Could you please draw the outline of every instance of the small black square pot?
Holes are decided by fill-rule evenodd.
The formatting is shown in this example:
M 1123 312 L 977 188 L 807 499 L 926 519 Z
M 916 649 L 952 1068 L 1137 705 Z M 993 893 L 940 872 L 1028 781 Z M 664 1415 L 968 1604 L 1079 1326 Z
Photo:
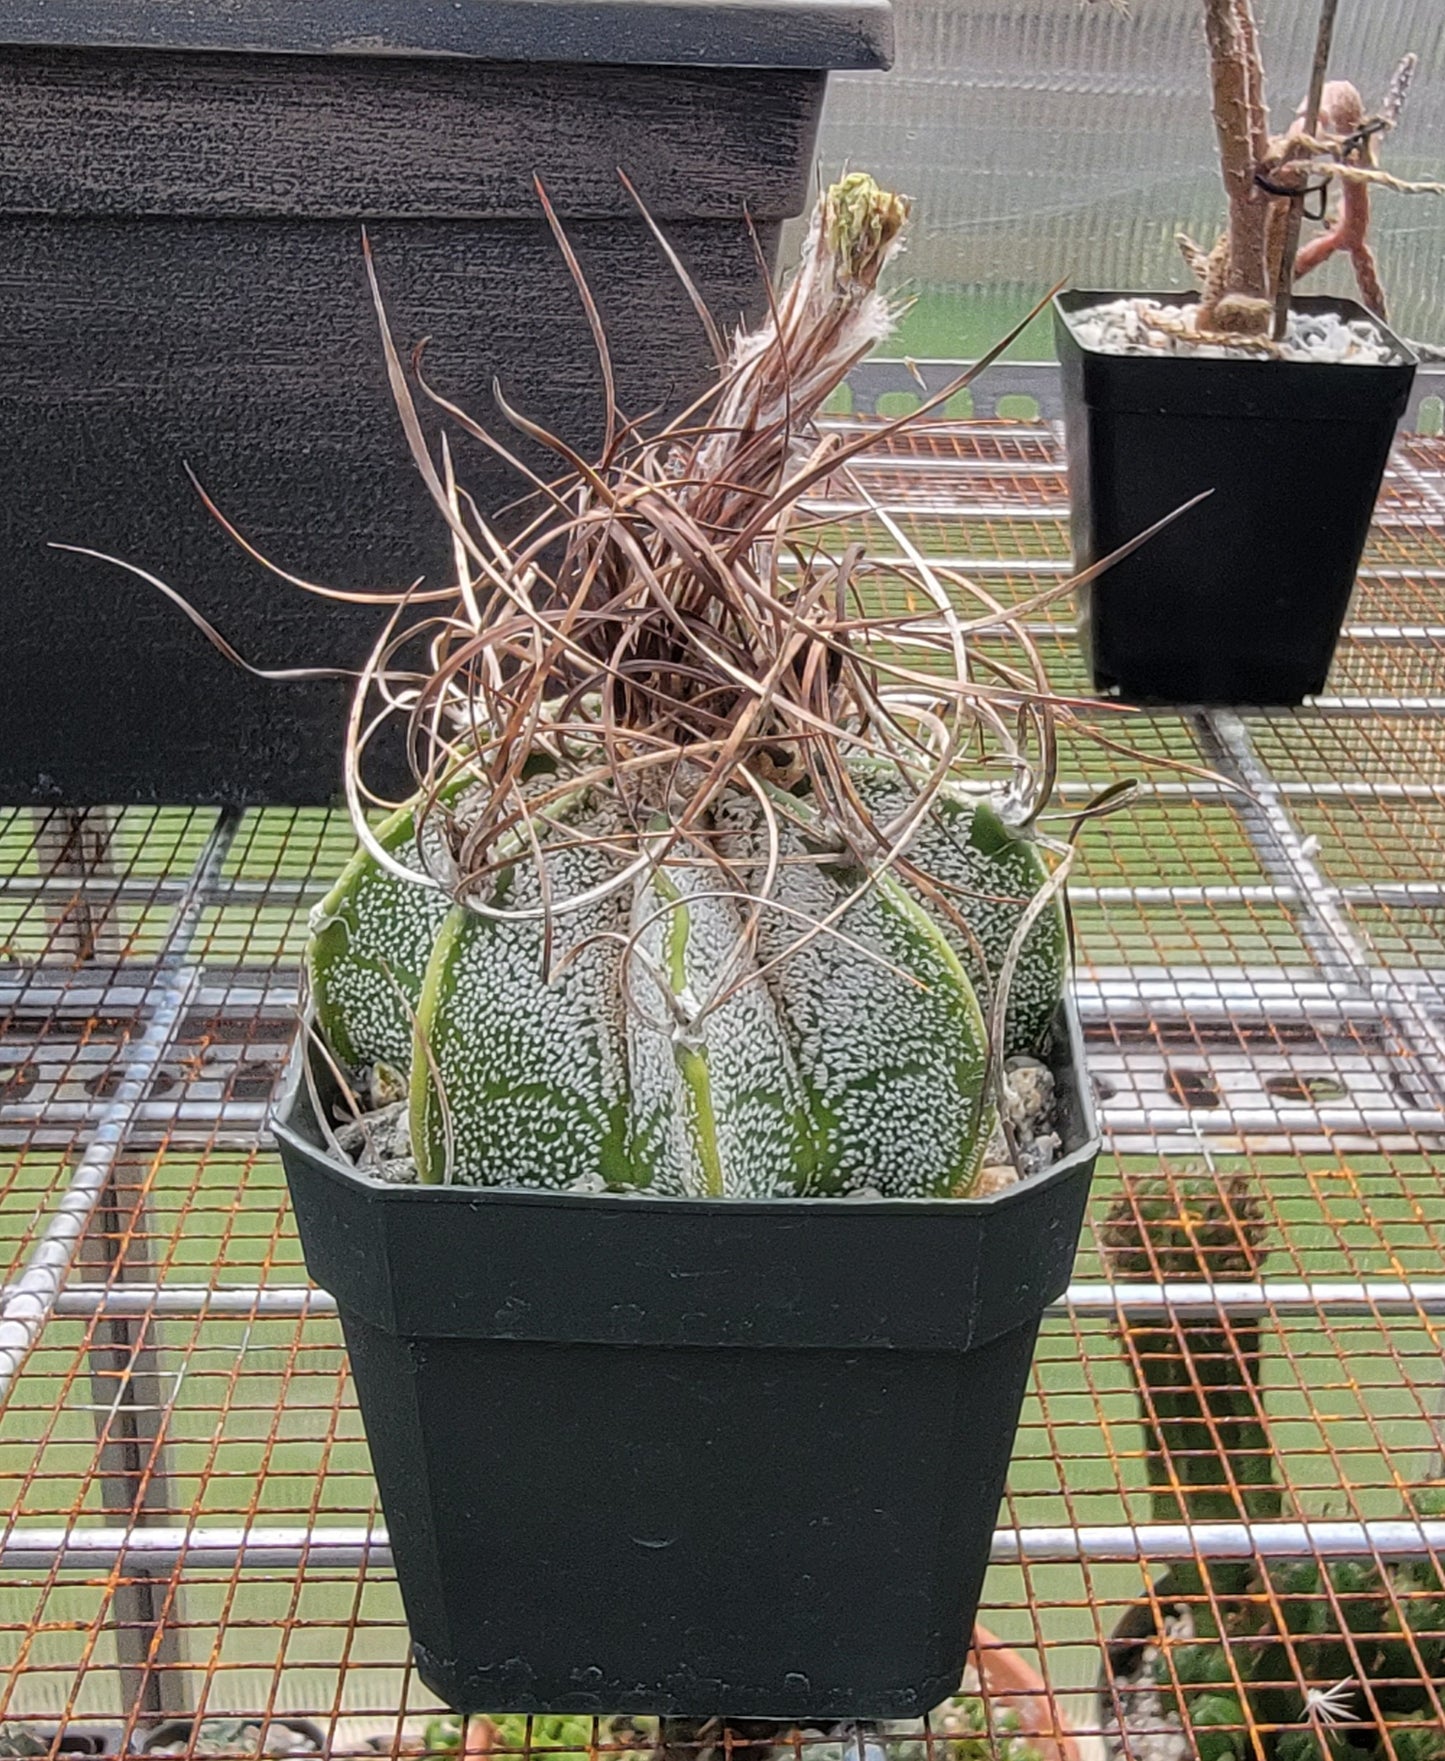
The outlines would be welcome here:
M 1136 702 L 1292 705 L 1322 691 L 1349 602 L 1390 448 L 1408 399 L 1416 365 L 1408 350 L 1385 330 L 1399 352 L 1398 363 L 1380 366 L 1113 355 L 1080 346 L 1070 321 L 1080 310 L 1124 296 L 1071 290 L 1055 299 L 1055 329 L 1062 370 L 1075 567 L 1088 568 L 1205 489 L 1213 495 L 1079 592 L 1079 631 L 1096 689 Z M 1296 308 L 1369 319 L 1363 308 L 1345 299 L 1299 298 Z M 1147 295 L 1162 305 L 1192 305 L 1194 295 Z
M 254 1729 L 258 1756 L 321 1754 L 326 1750 L 326 1736 L 320 1727 L 309 1720 L 283 1717 L 259 1718 L 240 1720 L 248 1729 Z M 133 1744 L 133 1753 L 153 1756 L 157 1750 L 175 1748 L 189 1749 L 208 1724 L 238 1722 L 213 1715 L 210 1720 L 182 1717 L 167 1719 L 138 1734 Z M 264 1734 L 268 1740 L 263 1748 L 259 1745 Z M 289 1736 L 295 1746 L 287 1746 L 285 1740 Z
M 40 1754 L 45 1755 L 54 1744 L 56 1757 L 105 1757 L 118 1755 L 123 1749 L 124 1726 L 116 1724 L 72 1722 L 59 1725 L 42 1723 L 32 1724 L 22 1722 L 19 1727 L 22 1734 L 40 1746 Z
M 0 15 L 0 644 L 7 676 L 0 713 L 0 803 L 324 803 L 339 796 L 346 683 L 328 679 L 272 685 L 228 663 L 155 589 L 101 562 L 47 548 L 55 540 L 143 565 L 188 597 L 249 660 L 264 668 L 358 667 L 377 638 L 386 610 L 316 598 L 262 571 L 208 516 L 185 473 L 188 465 L 238 529 L 275 563 L 307 579 L 364 592 L 449 579 L 449 539 L 410 458 L 392 401 L 360 247 L 367 227 L 399 349 L 429 338 L 427 377 L 550 476 L 557 464 L 509 428 L 491 400 L 496 379 L 512 406 L 588 453 L 602 435 L 601 382 L 586 316 L 542 213 L 532 177 L 541 176 L 585 271 L 611 338 L 619 401 L 628 418 L 681 407 L 707 386 L 715 365 L 690 301 L 618 179 L 624 168 L 722 324 L 767 309 L 757 251 L 773 256 L 784 220 L 805 208 L 828 68 L 885 66 L 892 50 L 888 0 L 606 0 L 205 0 L 8 0 Z M 526 486 L 482 446 L 460 441 L 458 475 L 485 511 L 511 504 Z M 377 786 L 405 790 L 398 745 Z
M 337 1299 L 421 1679 L 454 1709 L 824 1719 L 920 1716 L 958 1689 L 1042 1312 L 1068 1283 L 1099 1144 L 1072 1010 L 1055 1031 L 1063 1159 L 1045 1174 L 981 1201 L 703 1201 L 381 1185 L 326 1154 L 297 1069 L 274 1121 L 309 1271 Z

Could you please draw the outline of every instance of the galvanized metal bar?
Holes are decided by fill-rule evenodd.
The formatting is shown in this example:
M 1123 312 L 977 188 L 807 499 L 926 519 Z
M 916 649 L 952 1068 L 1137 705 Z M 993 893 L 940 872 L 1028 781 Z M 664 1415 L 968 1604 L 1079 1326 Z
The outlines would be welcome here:
M 1151 1562 L 1179 1558 L 1308 1558 L 1445 1556 L 1445 1521 L 1376 1520 L 1364 1522 L 1290 1522 L 1175 1525 L 1095 1525 L 1055 1528 L 1035 1527 L 996 1531 L 990 1556 L 992 1563 L 1044 1562 Z
M 902 392 L 916 397 L 941 391 L 955 380 L 970 363 L 956 360 L 873 357 L 855 366 L 848 378 L 855 414 L 873 417 L 879 397 Z M 1062 383 L 1058 362 L 1000 360 L 992 365 L 969 389 L 975 415 L 986 420 L 993 417 L 1002 398 L 1030 396 L 1038 406 L 1040 424 L 1055 425 L 1063 414 Z M 1417 370 L 1412 391 L 1399 426 L 1400 434 L 1417 432 L 1423 404 L 1431 399 L 1445 399 L 1445 367 L 1426 361 Z M 1017 422 L 996 429 L 998 436 L 1015 440 L 1029 429 Z M 914 434 L 943 429 L 943 423 L 909 425 Z M 969 432 L 977 434 L 982 426 L 970 421 Z
M 906 494 L 898 495 L 878 494 L 871 503 L 845 497 L 809 497 L 802 505 L 810 517 L 839 521 L 862 519 L 872 513 L 882 513 L 895 517 L 922 516 L 945 521 L 1055 521 L 1061 525 L 1070 518 L 1066 499 L 1031 501 L 1010 498 L 972 499 L 946 494 Z M 1382 531 L 1415 531 L 1422 519 L 1416 512 L 1377 509 L 1373 526 Z M 888 475 L 891 462 L 881 459 L 858 474 L 865 484 L 871 474 Z M 994 466 L 994 475 L 1008 474 L 1008 465 Z M 1033 475 L 1034 466 L 1027 466 L 1028 474 Z
M 144 1568 L 156 1574 L 190 1570 L 349 1571 L 390 1569 L 392 1560 L 387 1532 L 383 1527 L 269 1527 L 235 1528 L 195 1527 L 128 1529 L 110 1527 L 12 1530 L 0 1543 L 0 1570 L 33 1576 L 66 1570 L 95 1574 Z M 1179 1558 L 1378 1557 L 1445 1556 L 1445 1521 L 1377 1520 L 1166 1525 L 1159 1524 L 1005 1528 L 995 1531 L 990 1556 L 993 1563 L 1150 1562 Z
M 0 1404 L 49 1316 L 90 1218 L 106 1189 L 128 1133 L 198 982 L 198 970 L 183 964 L 213 883 L 240 822 L 239 809 L 224 809 L 197 860 L 186 889 L 172 914 L 153 975 L 160 992 L 147 1008 L 145 1029 L 122 1056 L 119 1087 L 97 1117 L 89 1142 L 29 1258 L 26 1268 L 0 1311 Z
M 1243 719 L 1232 710 L 1206 710 L 1200 720 L 1223 759 L 1251 794 L 1236 810 L 1263 866 L 1280 883 L 1300 889 L 1300 931 L 1322 971 L 1333 978 L 1357 982 L 1380 1003 L 1420 1062 L 1421 1071 L 1445 1106 L 1445 1026 L 1432 1018 L 1398 976 L 1374 964 L 1349 922 L 1338 890 L 1323 876 L 1281 801 L 1272 776 L 1260 760 Z
M 1320 977 L 1278 968 L 1180 966 L 1093 967 L 1076 978 L 1076 993 L 1086 1017 L 1108 1019 L 1127 1006 L 1167 1020 L 1174 1015 L 1202 1013 L 1241 1022 L 1307 1015 L 1312 1019 L 1376 1018 L 1377 1012 L 1350 983 L 1334 984 Z M 95 1014 L 124 1015 L 142 1008 L 152 988 L 149 980 L 72 986 L 27 982 L 0 982 L 0 1012 L 23 1008 L 72 1020 Z M 222 1014 L 287 1023 L 293 1018 L 299 997 L 294 983 L 283 976 L 258 985 L 249 977 L 230 982 L 223 968 L 210 967 L 191 995 L 191 1009 L 206 1015 Z M 1424 996 L 1433 990 L 1436 1006 L 1445 1011 L 1445 972 L 1423 968 L 1397 968 Z
M 1445 520 L 1445 487 L 1420 470 L 1402 449 L 1397 449 L 1387 476 L 1392 474 L 1410 485 L 1428 504 L 1434 517 Z
M 1269 1316 L 1406 1317 L 1445 1316 L 1445 1281 L 1404 1281 L 1266 1280 L 1258 1282 L 1076 1283 L 1045 1312 L 1057 1316 L 1145 1319 L 1160 1316 Z M 258 1319 L 330 1318 L 338 1312 L 330 1294 L 304 1285 L 243 1285 L 216 1287 L 169 1283 L 71 1284 L 60 1295 L 51 1318 Z
M 1074 903 L 1187 903 L 1198 904 L 1291 903 L 1298 896 L 1292 887 L 1266 884 L 1186 884 L 1091 887 L 1074 883 L 1069 890 Z M 181 895 L 182 883 L 159 884 L 135 879 L 91 879 L 82 886 L 41 877 L 20 877 L 19 881 L 0 882 L 0 895 L 13 894 L 71 897 L 82 890 L 88 897 L 120 902 L 132 899 L 150 902 Z M 215 907 L 255 902 L 278 908 L 302 906 L 325 895 L 328 881 L 285 880 L 273 882 L 229 882 L 218 885 L 210 899 Z M 1445 882 L 1358 882 L 1338 887 L 1340 898 L 1353 903 L 1429 908 L 1445 905 Z M 1203 784 L 1182 792 L 1228 798 L 1229 791 Z M 1445 796 L 1444 784 L 1439 789 L 1422 791 L 1423 799 Z M 1066 796 L 1073 792 L 1066 782 L 1060 790 Z
M 1058 478 L 1061 485 L 1067 474 L 1062 425 L 1049 424 L 1050 438 L 1056 445 L 1057 457 L 1021 458 L 890 452 L 864 456 L 852 462 L 850 473 L 865 481 L 874 477 L 899 479 L 941 477 L 950 481 L 980 477 L 994 478 L 1018 476 L 1031 479 Z M 1403 482 L 1427 501 L 1435 514 L 1445 516 L 1445 491 L 1436 472 L 1424 473 L 1400 450 L 1384 473 L 1384 483 Z M 989 428 L 970 423 L 967 430 L 969 438 L 1020 440 L 1018 427 Z M 863 433 L 870 424 L 833 419 L 821 425 L 831 430 L 850 434 Z M 916 434 L 955 435 L 958 430 L 924 422 L 911 429 Z M 1029 511 L 1029 504 L 1007 503 L 1012 511 Z M 1409 512 L 1393 514 L 1396 519 L 1409 519 Z
M 1094 1315 L 1135 1319 L 1228 1315 L 1234 1317 L 1418 1317 L 1445 1315 L 1445 1280 L 1402 1281 L 1266 1280 L 1255 1282 L 1076 1283 L 1048 1312 L 1081 1318 Z
M 1309 708 L 1322 714 L 1396 716 L 1438 716 L 1445 713 L 1445 695 L 1393 695 L 1389 694 L 1345 695 L 1327 694 L 1311 699 Z M 1445 570 L 1440 570 L 1438 578 L 1445 582 Z
M 1198 1138 L 1281 1138 L 1291 1142 L 1305 1136 L 1328 1138 L 1338 1134 L 1365 1134 L 1409 1138 L 1422 1147 L 1427 1141 L 1433 1146 L 1445 1138 L 1445 1113 L 1436 1108 L 1287 1104 L 1275 1109 L 1263 1106 L 1234 1107 L 1223 1097 L 1218 1103 L 1199 1109 L 1119 1106 L 1106 1100 L 1098 1104 L 1099 1116 L 1112 1135 L 1144 1133 L 1157 1136 L 1172 1134 Z

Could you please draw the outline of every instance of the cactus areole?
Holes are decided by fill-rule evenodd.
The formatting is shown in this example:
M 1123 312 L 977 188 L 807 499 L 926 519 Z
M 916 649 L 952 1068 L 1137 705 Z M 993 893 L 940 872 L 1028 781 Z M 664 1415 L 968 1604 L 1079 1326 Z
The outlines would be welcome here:
M 876 278 L 901 235 L 907 204 L 854 174 L 822 199 L 801 264 L 762 331 L 721 344 L 717 386 L 651 437 L 615 408 L 600 322 L 605 440 L 588 462 L 502 405 L 512 424 L 560 453 L 561 476 L 530 475 L 522 528 L 501 537 L 457 486 L 450 447 L 429 442 L 416 387 L 382 322 L 392 383 L 415 458 L 455 541 L 457 586 L 405 594 L 354 694 L 346 781 L 359 848 L 312 918 L 306 1038 L 276 1124 L 308 1267 L 340 1312 L 422 1680 L 455 1709 L 830 1719 L 919 1716 L 957 1690 L 1041 1316 L 1069 1278 L 1097 1146 L 1067 980 L 1062 889 L 1074 852 L 1048 810 L 1064 704 L 1050 694 L 1022 618 L 921 553 L 851 465 L 866 440 L 816 422 L 822 403 L 892 321 Z M 404 717 L 417 775 L 415 798 L 382 809 L 361 782 L 370 730 Z M 859 499 L 891 539 L 881 561 L 827 531 L 827 501 Z M 434 393 L 452 427 L 499 450 L 510 446 Z

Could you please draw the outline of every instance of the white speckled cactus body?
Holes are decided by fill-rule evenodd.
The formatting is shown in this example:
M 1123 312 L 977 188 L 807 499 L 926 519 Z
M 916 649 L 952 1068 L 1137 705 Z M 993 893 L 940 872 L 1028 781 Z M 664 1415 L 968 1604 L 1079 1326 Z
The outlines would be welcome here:
M 354 1069 L 385 1064 L 408 1076 L 412 1146 L 422 1180 L 699 1196 L 966 1195 L 978 1171 L 991 1124 L 985 1008 L 1022 912 L 1047 877 L 1041 854 L 980 799 L 952 792 L 937 797 L 915 839 L 922 865 L 945 888 L 953 910 L 933 909 L 915 886 L 808 837 L 804 799 L 783 838 L 776 883 L 761 906 L 710 864 L 671 863 L 549 920 L 521 915 L 543 895 L 584 898 L 620 875 L 624 855 L 573 836 L 607 837 L 616 814 L 606 802 L 576 802 L 560 846 L 518 859 L 491 891 L 492 916 L 409 883 L 359 855 L 315 915 L 309 965 L 319 1023 L 332 1049 Z M 1039 1050 L 1063 992 L 1066 952 L 1061 910 L 1055 901 L 1027 936 L 1010 993 L 1008 1050 Z M 743 795 L 719 808 L 735 879 L 749 881 L 760 858 L 760 809 Z M 896 789 L 874 767 L 854 766 L 855 781 L 874 812 L 887 812 Z M 411 813 L 400 814 L 383 832 L 388 849 L 420 862 Z

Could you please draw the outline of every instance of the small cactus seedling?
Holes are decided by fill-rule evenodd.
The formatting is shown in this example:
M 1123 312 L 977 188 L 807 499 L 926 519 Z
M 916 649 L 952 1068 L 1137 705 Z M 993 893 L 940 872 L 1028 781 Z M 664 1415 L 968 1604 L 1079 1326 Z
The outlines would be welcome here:
M 1209 1761 L 1380 1761 L 1445 1761 L 1438 1694 L 1445 1663 L 1445 1577 L 1431 1557 L 1388 1563 L 1346 1558 L 1320 1562 L 1313 1559 L 1177 1562 L 1161 1590 L 1185 1599 L 1193 1635 L 1164 1647 L 1160 1688 L 1181 1704 L 1199 1756 Z M 1155 1522 L 1264 1521 L 1285 1513 L 1280 1475 L 1267 1428 L 1260 1383 L 1261 1335 L 1254 1319 L 1225 1327 L 1209 1316 L 1128 1323 L 1125 1338 L 1140 1397 Z M 1266 1252 L 1263 1214 L 1244 1177 L 1160 1177 L 1133 1182 L 1105 1219 L 1103 1245 L 1110 1273 L 1119 1282 L 1258 1281 Z M 1413 1495 L 1414 1514 L 1422 1519 L 1445 1512 L 1445 1488 L 1422 1488 Z

